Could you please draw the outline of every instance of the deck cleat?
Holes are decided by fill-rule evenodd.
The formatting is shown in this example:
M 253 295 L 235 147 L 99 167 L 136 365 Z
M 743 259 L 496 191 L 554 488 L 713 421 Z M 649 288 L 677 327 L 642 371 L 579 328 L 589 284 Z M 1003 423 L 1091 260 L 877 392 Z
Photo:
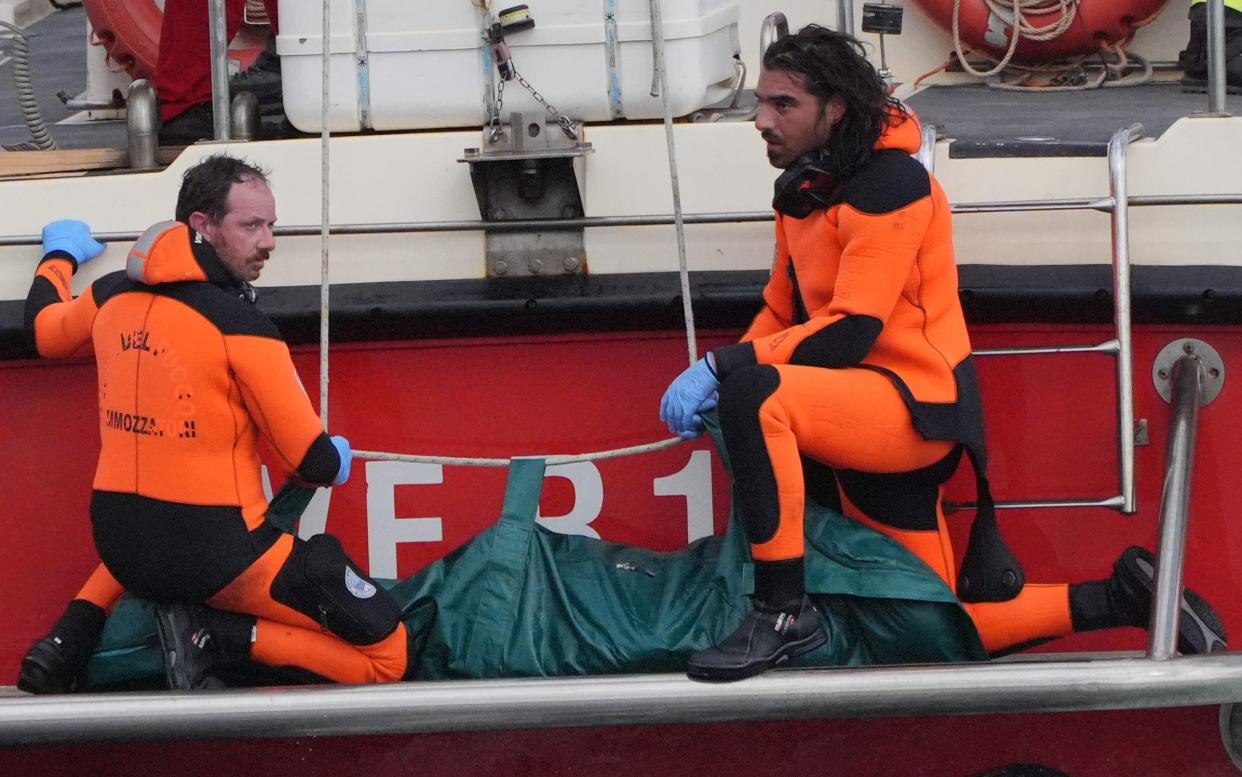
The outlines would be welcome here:
M 1150 551 L 1138 546 L 1131 546 L 1124 551 L 1115 565 L 1112 579 L 1117 585 L 1125 601 L 1124 605 L 1132 621 L 1131 625 L 1145 627 L 1149 624 L 1154 580 L 1155 555 Z M 1227 634 L 1218 614 L 1205 599 L 1189 588 L 1183 588 L 1178 639 L 1178 651 L 1184 655 L 1218 652 L 1226 650 Z
M 687 674 L 691 679 L 720 682 L 734 681 L 759 674 L 791 658 L 810 652 L 828 642 L 824 620 L 804 593 L 800 600 L 783 607 L 770 607 L 758 602 L 744 618 L 740 626 L 716 646 L 696 653 L 689 659 Z

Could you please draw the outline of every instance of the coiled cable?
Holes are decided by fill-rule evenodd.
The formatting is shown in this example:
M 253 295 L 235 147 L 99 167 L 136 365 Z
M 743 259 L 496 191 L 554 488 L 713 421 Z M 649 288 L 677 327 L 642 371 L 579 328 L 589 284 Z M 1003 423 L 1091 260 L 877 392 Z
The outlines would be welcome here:
M 13 33 L 12 59 L 13 81 L 23 119 L 29 129 L 35 146 L 41 150 L 53 150 L 57 148 L 56 144 L 43 121 L 35 94 L 31 75 L 29 38 L 17 27 L 5 21 L 0 21 L 0 26 L 9 30 Z

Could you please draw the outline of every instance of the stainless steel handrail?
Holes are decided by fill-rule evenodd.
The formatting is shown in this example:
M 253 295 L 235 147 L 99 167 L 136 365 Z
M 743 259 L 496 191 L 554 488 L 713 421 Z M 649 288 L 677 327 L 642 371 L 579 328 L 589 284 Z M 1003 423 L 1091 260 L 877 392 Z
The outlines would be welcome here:
M 1210 113 L 1227 113 L 1226 97 L 1227 83 L 1225 56 L 1226 44 L 1225 13 L 1223 0 L 1207 0 L 1206 7 L 1207 45 L 1208 109 Z
M 757 720 L 1103 710 L 1214 705 L 1242 700 L 1242 654 L 1218 653 L 1160 662 L 1139 658 L 984 663 L 931 666 L 846 668 L 776 671 L 738 683 L 712 684 L 692 681 L 681 675 L 664 675 L 455 681 L 363 686 L 0 698 L 0 746 L 112 741 L 313 736 L 723 722 Z
M 214 139 L 218 141 L 230 139 L 230 108 L 228 58 L 228 41 L 225 11 L 225 0 L 209 0 L 209 25 Z
M 1128 217 L 1128 179 L 1127 150 L 1130 143 L 1143 136 L 1142 124 L 1135 123 L 1115 133 L 1110 140 L 1108 147 L 1110 191 L 1113 201 L 1112 220 L 1112 253 L 1114 273 L 1114 326 L 1118 347 L 1116 358 L 1118 445 L 1121 495 L 1124 501 L 1120 511 L 1129 515 L 1136 511 L 1133 373 L 1131 309 L 1131 286 Z
M 1116 398 L 1119 494 L 1112 497 L 1051 500 L 998 500 L 995 507 L 1004 509 L 1032 508 L 1108 507 L 1130 515 L 1136 511 L 1134 416 L 1131 307 L 1131 284 L 1129 251 L 1128 208 L 1131 203 L 1127 186 L 1127 151 L 1130 143 L 1142 136 L 1142 125 L 1134 124 L 1113 134 L 1108 147 L 1110 182 L 1110 197 L 1105 200 L 1095 200 L 1092 207 L 1111 212 L 1114 319 L 1114 339 L 1096 345 L 1066 345 L 1028 348 L 982 349 L 972 353 L 977 356 L 1014 356 L 1077 353 L 1104 353 L 1116 357 Z M 975 508 L 974 502 L 945 502 L 945 511 Z
M 854 14 L 854 9 L 853 0 L 838 0 L 837 5 L 837 31 L 853 36 L 855 35 Z
M 632 216 L 607 216 L 560 219 L 536 219 L 501 221 L 467 220 L 343 224 L 331 225 L 332 235 L 395 234 L 466 231 L 515 231 L 673 225 L 675 219 L 670 213 Z M 1045 200 L 1023 200 L 967 203 L 951 206 L 953 214 L 965 214 L 1062 210 L 1091 210 L 1110 213 L 1113 208 L 1112 197 Z M 1236 195 L 1154 195 L 1129 197 L 1128 206 L 1213 205 L 1242 204 L 1242 194 Z M 709 224 L 769 222 L 773 220 L 772 210 L 684 214 L 684 224 Z M 276 226 L 273 231 L 276 236 L 318 236 L 322 227 L 318 225 Z M 95 232 L 94 237 L 103 242 L 133 242 L 141 235 L 141 231 Z M 37 246 L 41 244 L 41 235 L 0 236 L 0 246 Z
M 780 12 L 772 12 L 765 17 L 761 25 L 759 39 L 759 47 L 760 51 L 759 62 L 762 62 L 768 48 L 772 43 L 789 34 L 789 26 L 786 15 Z
M 1158 660 L 1167 660 L 1173 656 L 1177 646 L 1188 513 L 1199 410 L 1202 402 L 1203 369 L 1199 359 L 1189 355 L 1180 357 L 1172 367 L 1171 427 L 1166 447 L 1166 467 L 1160 514 L 1160 534 L 1158 542 L 1150 626 L 1148 634 L 1148 657 Z

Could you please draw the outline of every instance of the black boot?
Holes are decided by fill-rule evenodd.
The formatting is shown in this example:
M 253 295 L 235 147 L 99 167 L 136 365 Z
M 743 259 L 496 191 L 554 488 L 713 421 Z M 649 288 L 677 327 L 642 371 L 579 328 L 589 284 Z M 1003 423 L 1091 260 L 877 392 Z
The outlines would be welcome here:
M 21 690 L 34 694 L 67 693 L 75 688 L 103 629 L 106 618 L 105 610 L 86 600 L 74 599 L 68 606 L 65 612 L 57 621 L 49 633 L 34 643 L 22 661 L 17 687 Z
M 771 607 L 758 601 L 736 630 L 716 646 L 693 654 L 688 663 L 687 674 L 692 679 L 723 682 L 737 680 L 759 674 L 791 658 L 810 652 L 828 642 L 824 620 L 804 593 L 801 598 L 783 606 Z
M 1191 6 L 1188 16 L 1190 23 L 1190 36 L 1186 47 L 1179 55 L 1179 65 L 1183 68 L 1182 91 L 1192 93 L 1205 93 L 1207 89 L 1207 73 L 1208 67 L 1206 3 L 1198 3 Z M 1242 12 L 1225 7 L 1225 43 L 1224 47 L 1226 90 L 1228 94 L 1242 94 Z
M 231 97 L 235 97 L 239 92 L 245 91 L 252 92 L 258 101 L 261 115 L 271 115 L 283 113 L 283 97 L 280 59 L 275 50 L 274 37 L 269 37 L 267 44 L 250 67 L 232 76 L 229 84 Z
M 156 606 L 157 629 L 164 657 L 166 676 L 170 690 L 196 690 L 226 687 L 211 673 L 217 665 L 244 656 L 249 650 L 250 635 L 256 620 L 251 616 L 226 612 L 195 604 L 178 602 Z
M 1104 580 L 1071 585 L 1069 591 L 1071 619 L 1075 632 L 1122 626 L 1147 628 L 1150 621 L 1152 592 L 1154 588 L 1155 555 L 1143 547 L 1133 546 L 1126 549 L 1115 564 L 1112 576 Z M 1189 588 L 1184 588 L 1182 595 L 1179 623 L 1178 650 L 1185 655 L 1222 651 L 1226 649 L 1227 634 L 1217 613 L 1202 597 Z
M 158 142 L 160 146 L 182 146 L 191 145 L 199 141 L 212 139 L 214 135 L 213 110 L 211 102 L 202 102 L 189 107 L 162 125 L 158 133 Z
M 826 643 L 825 622 L 805 593 L 804 572 L 804 558 L 796 558 L 778 561 L 755 561 L 755 584 L 752 610 L 748 612 L 737 629 L 714 647 L 694 654 L 688 662 L 687 675 L 693 679 L 712 681 L 733 681 L 761 673 L 789 659 L 809 652 Z

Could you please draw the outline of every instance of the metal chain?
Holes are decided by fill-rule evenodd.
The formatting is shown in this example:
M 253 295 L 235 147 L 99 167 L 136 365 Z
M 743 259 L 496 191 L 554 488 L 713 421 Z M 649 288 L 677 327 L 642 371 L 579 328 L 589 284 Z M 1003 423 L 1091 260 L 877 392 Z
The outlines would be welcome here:
M 543 106 L 547 112 L 556 122 L 570 139 L 578 138 L 579 124 L 563 114 L 554 106 L 547 101 L 515 68 L 514 75 L 519 84 L 525 88 L 537 102 Z

